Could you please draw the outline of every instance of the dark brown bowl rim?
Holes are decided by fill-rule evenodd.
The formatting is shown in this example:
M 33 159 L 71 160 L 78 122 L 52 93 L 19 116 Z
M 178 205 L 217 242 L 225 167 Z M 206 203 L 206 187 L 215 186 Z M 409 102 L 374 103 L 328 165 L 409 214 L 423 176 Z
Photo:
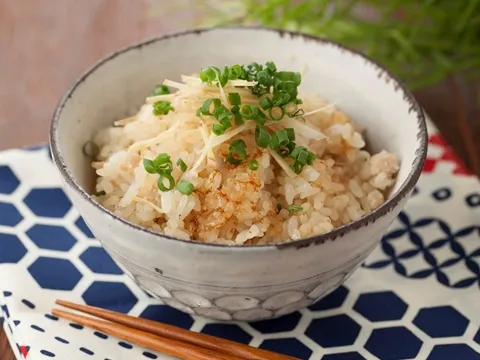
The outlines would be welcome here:
M 327 241 L 332 241 L 339 237 L 372 223 L 394 209 L 402 199 L 408 195 L 415 185 L 419 178 L 423 168 L 427 152 L 427 130 L 424 113 L 412 94 L 407 88 L 404 83 L 382 66 L 363 54 L 331 40 L 298 32 L 260 26 L 220 26 L 185 30 L 153 37 L 122 48 L 105 56 L 84 72 L 62 98 L 57 106 L 52 119 L 50 130 L 50 146 L 53 160 L 66 182 L 70 186 L 86 200 L 112 218 L 134 229 L 165 239 L 187 243 L 193 246 L 220 248 L 249 249 L 259 249 L 274 248 L 278 249 L 295 248 L 300 248 L 312 245 L 322 244 Z M 334 229 L 326 233 L 301 239 L 274 244 L 252 245 L 231 245 L 211 243 L 206 243 L 176 238 L 159 233 L 127 221 L 99 204 L 78 184 L 69 170 L 60 152 L 57 132 L 59 121 L 63 108 L 78 86 L 83 82 L 100 66 L 120 55 L 133 49 L 138 49 L 155 42 L 186 35 L 197 34 L 224 29 L 264 31 L 275 32 L 281 36 L 300 37 L 304 39 L 334 46 L 343 51 L 351 53 L 364 59 L 364 61 L 377 69 L 379 77 L 383 77 L 386 82 L 391 82 L 397 91 L 401 91 L 404 100 L 410 107 L 408 112 L 414 112 L 417 116 L 418 131 L 416 135 L 419 145 L 415 152 L 415 157 L 412 169 L 396 194 L 379 207 L 367 215 L 357 220 Z

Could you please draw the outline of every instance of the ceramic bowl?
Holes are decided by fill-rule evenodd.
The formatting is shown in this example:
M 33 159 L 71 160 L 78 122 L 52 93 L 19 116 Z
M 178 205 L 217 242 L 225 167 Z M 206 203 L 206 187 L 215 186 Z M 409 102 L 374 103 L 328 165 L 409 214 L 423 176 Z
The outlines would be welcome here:
M 262 28 L 243 28 L 239 27 L 194 30 L 158 37 L 120 50 L 106 57 L 91 68 L 78 80 L 61 101 L 55 113 L 51 129 L 51 147 L 54 160 L 59 169 L 68 195 L 96 237 L 121 268 L 148 292 L 162 299 L 165 303 L 182 311 L 219 320 L 252 321 L 281 316 L 312 304 L 339 286 L 354 271 L 379 243 L 383 234 L 404 206 L 421 172 L 426 153 L 427 134 L 423 113 L 410 92 L 387 71 L 364 56 L 331 41 L 295 33 Z M 198 72 L 203 66 L 255 62 L 263 63 L 272 59 L 280 69 L 307 69 L 301 86 L 304 93 L 320 94 L 328 101 L 335 102 L 356 121 L 366 126 L 369 145 L 375 152 L 383 148 L 396 154 L 402 160 L 398 179 L 386 203 L 367 216 L 325 234 L 282 244 L 257 246 L 230 246 L 206 244 L 176 239 L 153 232 L 128 222 L 102 207 L 90 196 L 95 178 L 89 159 L 82 154 L 82 146 L 101 128 L 111 125 L 114 120 L 134 114 L 154 86 L 165 79 L 180 80 L 180 74 Z

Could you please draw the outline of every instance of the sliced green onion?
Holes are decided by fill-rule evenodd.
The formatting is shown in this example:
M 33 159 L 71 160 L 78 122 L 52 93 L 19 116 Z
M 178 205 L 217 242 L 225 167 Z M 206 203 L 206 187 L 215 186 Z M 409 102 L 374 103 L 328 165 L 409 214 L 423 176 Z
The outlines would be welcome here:
M 299 86 L 301 82 L 301 74 L 297 72 L 281 71 L 282 72 L 277 72 L 275 75 L 275 77 L 283 82 L 290 81 L 291 81 L 297 86 Z
M 219 84 L 221 87 L 224 87 L 228 81 L 230 79 L 228 78 L 229 70 L 228 65 L 224 67 L 224 72 L 220 74 L 218 74 L 218 78 Z
M 257 124 L 262 126 L 265 125 L 266 121 L 266 117 L 264 113 L 260 110 L 257 108 L 258 113 L 255 117 L 254 120 Z
M 184 180 L 180 180 L 177 185 L 177 189 L 183 194 L 187 195 L 191 195 L 192 194 L 194 190 L 194 186 L 193 184 L 189 182 Z
M 261 99 L 259 103 L 263 110 L 267 110 L 272 108 L 273 106 L 272 100 L 269 97 L 265 97 Z
M 241 79 L 244 78 L 244 72 L 241 66 L 239 65 L 234 65 L 229 68 L 228 78 L 231 80 Z
M 216 98 L 212 98 L 214 99 L 209 99 L 205 100 L 203 104 L 199 110 L 200 110 L 203 115 L 213 115 L 214 111 L 220 106 L 221 106 L 221 102 L 220 99 Z M 213 111 L 211 111 L 211 106 L 213 103 Z
M 169 173 L 163 173 L 162 175 L 161 173 L 157 181 L 157 185 L 159 189 L 163 192 L 169 191 L 173 189 L 175 186 L 175 181 L 171 174 Z M 168 182 L 168 186 L 165 186 L 164 181 L 165 178 Z
M 218 124 L 214 124 L 212 127 L 212 132 L 216 135 L 218 136 L 223 134 L 225 133 L 225 129 L 222 125 Z
M 276 209 L 277 207 L 277 212 L 280 212 L 282 209 L 282 204 L 278 203 L 277 202 Z
M 174 169 L 173 168 L 172 162 L 169 155 L 165 153 L 161 153 L 153 160 L 153 164 L 155 168 L 157 173 L 170 172 Z
M 285 116 L 285 112 L 283 108 L 281 107 L 273 107 L 268 110 L 270 118 L 274 121 L 279 121 Z M 275 114 L 275 110 L 279 111 L 279 114 Z
M 185 162 L 184 163 L 183 159 L 179 158 L 176 163 L 176 165 L 180 167 L 181 171 L 184 172 L 187 170 L 187 166 Z
M 234 115 L 235 123 L 238 127 L 239 126 L 244 124 L 244 122 L 240 114 L 236 114 Z
M 220 70 L 215 67 L 211 66 L 201 70 L 199 75 L 202 82 L 210 84 L 215 81 L 216 81 L 218 76 L 220 76 Z
M 297 104 L 293 102 L 290 102 L 284 105 L 283 106 L 284 109 L 286 114 L 291 117 L 296 116 L 294 115 L 298 110 L 298 106 Z
M 307 148 L 302 146 L 299 146 L 295 148 L 290 155 L 291 158 L 296 159 L 301 152 L 306 151 L 307 151 Z
M 263 148 L 267 148 L 270 145 L 271 141 L 271 136 L 267 130 L 262 127 L 257 125 L 255 131 L 255 141 L 257 145 Z
M 267 71 L 262 70 L 257 73 L 257 80 L 258 84 L 262 85 L 268 88 L 273 85 L 273 78 L 269 75 Z
M 248 164 L 248 168 L 253 171 L 254 171 L 258 170 L 259 166 L 259 164 L 258 160 L 254 159 L 250 159 L 252 160 L 249 160 Z
M 269 93 L 269 87 L 259 84 L 256 85 L 251 88 L 252 95 L 253 94 L 259 96 L 265 95 L 265 94 Z
M 219 105 L 214 111 L 213 116 L 220 122 L 224 119 L 226 119 L 231 120 L 233 117 L 232 113 L 223 105 Z
M 229 164 L 234 165 L 238 165 L 242 163 L 242 160 L 238 159 L 236 159 L 232 153 L 228 153 L 226 159 Z
M 241 139 L 237 139 L 231 143 L 229 150 L 229 152 L 226 159 L 230 164 L 234 165 L 238 165 L 244 161 L 246 157 L 246 146 L 245 142 Z
M 259 109 L 255 106 L 253 106 L 248 104 L 244 104 L 240 106 L 239 113 L 243 118 L 248 119 L 253 119 L 257 116 Z
M 234 140 L 230 145 L 230 148 L 237 149 L 246 149 L 246 145 L 245 141 L 241 139 L 236 139 L 238 140 Z
M 239 94 L 240 93 L 229 93 L 228 95 L 228 99 L 231 105 L 240 105 L 241 103 L 241 98 Z
M 295 141 L 295 132 L 293 128 L 288 128 L 284 129 L 286 132 L 289 140 L 291 141 Z
M 275 63 L 274 63 L 270 61 L 270 62 L 265 63 L 265 67 L 267 70 L 268 71 L 272 74 L 274 74 L 277 70 Z
M 155 102 L 153 106 L 153 114 L 156 116 L 168 114 L 169 111 L 174 110 L 174 109 L 169 101 L 157 101 L 159 102 Z
M 296 159 L 297 162 L 303 166 L 305 166 L 307 162 L 308 158 L 308 152 L 306 151 L 301 151 L 298 155 Z
M 276 138 L 277 136 L 279 146 L 283 146 L 287 145 L 290 141 L 286 130 L 284 129 L 282 129 L 275 133 Z
M 153 95 L 156 96 L 161 95 L 165 95 L 170 93 L 168 86 L 164 85 L 157 85 L 153 91 Z
M 262 68 L 262 66 L 255 62 L 253 62 L 244 67 L 244 71 L 248 74 L 248 80 L 253 81 L 256 79 L 256 75 Z
M 288 103 L 290 101 L 291 97 L 291 95 L 287 92 L 284 90 L 279 90 L 274 93 L 272 97 L 272 101 L 274 106 L 281 106 Z
M 289 142 L 287 145 L 283 146 L 279 146 L 278 151 L 278 152 L 282 157 L 286 157 L 290 155 L 293 150 L 294 150 L 296 146 L 295 142 Z
M 294 113 L 288 115 L 291 117 L 299 117 L 305 114 L 305 111 L 303 109 L 299 109 L 294 112 Z
M 106 192 L 102 190 L 101 191 L 95 192 L 93 195 L 98 197 L 103 196 L 107 195 L 106 194 Z
M 279 148 L 278 138 L 277 138 L 274 133 L 271 137 L 270 143 L 270 147 L 275 150 L 278 150 Z
M 153 174 L 157 173 L 156 167 L 155 166 L 152 160 L 143 158 L 143 164 L 145 169 L 148 173 Z
M 313 165 L 313 162 L 316 158 L 316 154 L 312 152 L 308 152 L 308 156 L 307 163 L 309 165 Z
M 296 146 L 295 142 L 291 141 L 293 142 L 289 142 L 287 145 L 283 146 L 279 146 L 278 151 L 278 152 L 282 157 L 286 157 L 290 155 L 293 150 L 294 150 Z
M 276 90 L 279 91 L 283 91 L 289 94 L 292 99 L 296 98 L 296 97 L 298 93 L 297 91 L 297 87 L 293 81 L 284 81 L 286 82 L 281 82 L 277 84 Z
M 302 171 L 304 167 L 304 166 L 297 162 L 296 162 L 290 166 L 293 171 L 297 174 L 300 174 Z
M 297 213 L 302 211 L 303 209 L 303 207 L 301 206 L 291 205 L 288 207 L 288 211 L 293 214 L 293 213 Z
M 237 105 L 236 105 L 231 108 L 232 115 L 233 113 L 234 117 L 235 123 L 237 126 L 243 125 L 244 123 L 243 119 L 239 112 L 240 107 Z

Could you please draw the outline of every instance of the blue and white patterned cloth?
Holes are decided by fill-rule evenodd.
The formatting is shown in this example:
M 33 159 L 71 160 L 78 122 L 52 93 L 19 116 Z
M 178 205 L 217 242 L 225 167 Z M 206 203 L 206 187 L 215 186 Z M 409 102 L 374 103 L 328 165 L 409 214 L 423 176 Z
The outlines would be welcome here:
M 170 359 L 164 355 L 120 340 L 49 315 L 57 297 L 123 312 L 226 338 L 304 359 L 341 360 L 379 359 L 480 360 L 480 185 L 477 179 L 457 169 L 462 166 L 457 164 L 437 134 L 432 134 L 430 144 L 428 166 L 405 210 L 394 223 L 380 245 L 357 272 L 341 287 L 316 304 L 298 312 L 278 319 L 251 323 L 224 324 L 188 315 L 166 306 L 148 296 L 119 269 L 97 242 L 60 187 L 59 177 L 46 147 L 24 150 L 10 150 L 0 154 L 0 319 L 18 357 L 36 360 L 52 358 L 65 360 L 90 359 Z

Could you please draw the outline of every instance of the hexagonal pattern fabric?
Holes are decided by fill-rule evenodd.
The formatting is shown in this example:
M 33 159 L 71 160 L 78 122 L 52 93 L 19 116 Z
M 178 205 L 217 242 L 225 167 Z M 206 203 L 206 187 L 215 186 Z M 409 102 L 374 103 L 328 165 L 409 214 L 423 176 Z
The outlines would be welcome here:
M 436 345 L 432 350 L 427 359 L 428 360 L 460 359 L 463 360 L 480 360 L 480 353 L 469 346 L 465 344 L 446 344 L 444 345 Z
M 70 210 L 71 206 L 70 201 L 65 194 L 60 188 L 41 188 L 31 190 L 24 199 L 24 203 L 28 206 L 33 213 L 38 216 L 43 217 L 62 218 Z
M 393 292 L 390 291 L 386 292 L 382 292 L 368 293 L 360 295 L 354 306 L 354 310 L 356 311 L 372 322 L 397 320 L 401 319 L 405 313 L 408 307 L 406 303 Z
M 0 169 L 0 194 L 12 194 L 20 184 L 20 181 L 10 168 L 10 167 L 1 164 Z
M 23 217 L 16 207 L 13 204 L 0 201 L 0 225 L 3 226 L 7 226 L 11 227 L 15 226 L 19 224 L 23 218 Z
M 26 232 L 27 236 L 40 248 L 45 249 L 60 251 L 68 251 L 75 245 L 76 241 L 75 237 L 66 229 L 60 226 L 36 224 L 32 227 Z
M 15 263 L 19 261 L 24 257 L 27 252 L 26 248 L 21 241 L 16 235 L 8 234 L 4 234 L 0 233 L 0 242 L 2 249 L 0 253 L 0 264 L 11 263 Z
M 325 348 L 352 345 L 355 341 L 361 329 L 360 325 L 347 315 L 341 314 L 342 315 L 337 315 L 313 320 L 307 329 L 305 334 L 318 344 Z
M 400 327 L 391 327 L 387 328 L 375 329 L 367 340 L 365 347 L 369 352 L 382 360 L 406 359 L 415 358 L 419 351 L 422 345 L 422 341 L 417 337 L 408 329 L 404 327 Z
M 123 273 L 119 267 L 115 263 L 102 247 L 88 247 L 80 256 L 80 258 L 90 270 L 96 273 L 103 274 L 108 274 L 119 275 Z
M 56 170 L 44 146 L 27 151 L 17 150 L 14 158 L 0 154 L 0 323 L 13 341 L 13 348 L 30 359 L 167 359 L 163 354 L 53 316 L 49 313 L 57 298 L 64 298 L 223 338 L 295 357 L 302 360 L 398 360 L 402 359 L 453 360 L 480 360 L 480 321 L 478 315 L 478 300 L 480 296 L 480 229 L 477 214 L 480 185 L 463 177 L 456 179 L 461 186 L 453 184 L 445 174 L 438 176 L 427 172 L 417 185 L 415 196 L 393 223 L 380 244 L 351 277 L 334 291 L 316 302 L 305 294 L 316 293 L 319 284 L 303 284 L 303 280 L 282 285 L 280 293 L 249 297 L 230 293 L 232 289 L 224 290 L 230 298 L 213 285 L 205 293 L 199 293 L 173 274 L 164 274 L 159 270 L 148 274 L 129 263 L 116 264 L 101 246 L 62 190 Z M 223 322 L 233 317 L 227 310 L 231 297 L 240 303 L 232 304 L 249 310 L 234 311 L 246 320 L 260 314 L 276 314 L 278 318 L 253 322 L 241 321 Z M 314 282 L 329 278 L 338 268 L 311 275 Z M 164 300 L 159 300 L 144 292 L 132 279 L 139 281 Z M 316 246 L 348 246 L 339 239 Z M 202 319 L 201 314 L 215 316 L 218 320 Z M 429 146 L 437 146 L 440 140 L 434 137 Z M 452 171 L 451 164 L 437 168 Z M 300 292 L 295 289 L 300 283 L 306 288 Z M 29 163 L 28 171 L 17 164 Z M 302 306 L 308 306 L 298 311 L 287 313 Z M 324 259 L 317 259 L 322 266 Z
M 249 344 L 253 337 L 248 333 L 237 325 L 231 324 L 226 324 L 214 323 L 212 324 L 208 324 L 202 329 L 202 333 L 210 335 L 224 338 L 229 340 L 238 342 L 240 343 Z
M 432 338 L 447 337 L 462 336 L 465 332 L 469 323 L 469 320 L 454 308 L 451 306 L 443 306 L 439 307 L 434 307 L 421 309 L 413 321 L 414 324 Z
M 28 270 L 37 283 L 41 288 L 55 290 L 72 290 L 81 279 L 82 275 L 70 260 L 50 257 L 40 257 L 28 267 Z
M 128 313 L 138 301 L 137 297 L 132 292 L 124 283 L 103 281 L 96 281 L 83 293 L 82 297 L 88 305 L 106 308 L 110 310 L 124 313 Z
M 315 311 L 320 310 L 325 310 L 332 309 L 340 307 L 348 296 L 348 289 L 344 286 L 340 286 L 340 287 L 316 303 L 310 306 L 310 309 Z
M 280 339 L 274 339 L 264 340 L 259 347 L 264 349 L 283 354 L 297 357 L 301 359 L 308 359 L 312 353 L 312 350 L 309 348 L 299 340 L 295 338 L 284 338 Z

